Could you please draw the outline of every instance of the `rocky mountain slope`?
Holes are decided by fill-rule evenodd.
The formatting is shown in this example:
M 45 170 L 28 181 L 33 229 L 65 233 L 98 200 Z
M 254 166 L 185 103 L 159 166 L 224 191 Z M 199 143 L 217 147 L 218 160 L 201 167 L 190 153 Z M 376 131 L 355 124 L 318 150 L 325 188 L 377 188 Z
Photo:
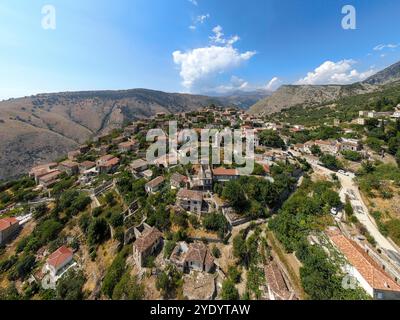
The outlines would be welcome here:
M 258 102 L 250 108 L 249 112 L 253 114 L 271 114 L 300 104 L 317 105 L 325 102 L 352 95 L 363 93 L 374 89 L 373 86 L 358 84 L 347 86 L 334 85 L 318 86 L 300 85 L 302 86 L 291 85 L 285 85 L 281 87 L 269 97 Z
M 285 85 L 281 87 L 269 97 L 259 101 L 248 110 L 252 114 L 271 114 L 298 105 L 306 104 L 309 106 L 317 105 L 349 96 L 372 92 L 380 90 L 381 85 L 396 81 L 400 79 L 400 62 L 399 62 L 381 71 L 362 82 L 349 85 Z
M 227 105 L 233 105 L 239 108 L 243 109 L 247 109 L 249 108 L 259 101 L 271 95 L 272 93 L 271 91 L 263 90 L 257 90 L 253 91 L 238 91 L 232 92 L 226 95 L 216 95 L 216 96 L 211 93 L 206 95 L 215 96 L 222 104 Z
M 396 63 L 381 71 L 370 77 L 364 81 L 363 82 L 364 84 L 379 85 L 380 85 L 395 81 L 400 80 L 400 61 Z
M 178 94 L 142 89 L 135 89 L 123 91 L 99 91 L 45 94 L 35 96 L 9 100 L 0 102 L 0 179 L 16 176 L 27 171 L 32 165 L 46 161 L 53 160 L 94 136 L 103 134 L 128 122 L 138 119 L 151 116 L 159 112 L 174 113 L 193 110 L 213 103 L 224 104 L 225 102 L 217 98 L 183 94 Z

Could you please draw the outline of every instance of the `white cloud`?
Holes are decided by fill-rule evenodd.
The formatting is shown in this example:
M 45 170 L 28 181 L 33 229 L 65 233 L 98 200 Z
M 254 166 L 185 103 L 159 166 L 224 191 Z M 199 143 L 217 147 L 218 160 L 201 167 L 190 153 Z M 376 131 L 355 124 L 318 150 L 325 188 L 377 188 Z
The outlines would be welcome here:
M 268 83 L 265 87 L 266 90 L 270 91 L 274 91 L 279 87 L 282 82 L 278 77 L 273 77 Z
M 230 83 L 226 85 L 222 85 L 212 88 L 207 89 L 204 91 L 214 92 L 220 94 L 224 94 L 231 93 L 235 91 L 249 91 L 252 89 L 247 81 L 244 80 L 236 76 L 232 76 L 230 80 Z
M 221 95 L 234 94 L 238 92 L 246 93 L 247 92 L 260 92 L 265 91 L 263 92 L 270 91 L 268 92 L 275 91 L 283 82 L 277 77 L 272 78 L 266 85 L 259 85 L 253 84 L 241 78 L 236 76 L 232 76 L 229 83 L 215 86 L 206 86 L 202 88 L 202 93 L 209 94 L 209 95 L 216 94 Z
M 197 25 L 202 24 L 208 19 L 210 18 L 210 14 L 207 13 L 207 14 L 200 15 L 196 17 L 193 21 L 192 25 L 191 25 L 188 27 L 192 30 L 195 30 L 197 27 Z
M 205 14 L 197 16 L 196 21 L 198 23 L 203 24 L 206 20 L 210 18 L 210 14 L 206 13 L 208 14 Z
M 189 2 L 196 6 L 198 6 L 198 4 L 197 0 L 188 0 Z
M 194 49 L 187 52 L 175 51 L 173 54 L 174 63 L 180 66 L 181 69 L 180 74 L 183 80 L 182 85 L 189 89 L 193 87 L 199 81 L 211 76 L 239 66 L 245 61 L 249 60 L 255 53 L 254 51 L 249 51 L 241 53 L 236 49 L 230 46 L 212 46 L 208 47 Z
M 215 43 L 216 44 L 224 44 L 230 46 L 231 46 L 235 43 L 240 40 L 240 37 L 236 35 L 233 36 L 229 39 L 225 39 L 222 27 L 220 25 L 216 25 L 218 26 L 214 27 L 212 31 L 213 31 L 214 35 L 209 37 L 211 41 Z
M 374 51 L 381 51 L 385 49 L 394 49 L 400 46 L 400 44 L 380 44 L 373 48 Z
M 228 40 L 225 39 L 220 26 L 213 29 L 215 36 L 212 41 L 220 45 L 215 44 L 205 47 L 193 49 L 185 52 L 177 51 L 173 52 L 173 60 L 180 68 L 180 75 L 182 79 L 182 85 L 186 88 L 190 90 L 194 88 L 201 89 L 205 85 L 207 81 L 216 76 L 239 66 L 253 57 L 257 53 L 254 51 L 238 52 L 240 51 L 232 46 L 240 37 L 235 36 Z
M 375 70 L 371 69 L 364 72 L 360 72 L 352 67 L 357 62 L 353 60 L 342 60 L 337 62 L 327 61 L 325 62 L 313 71 L 308 73 L 307 76 L 297 81 L 296 84 L 305 85 L 332 84 L 348 84 L 363 80 L 374 74 Z

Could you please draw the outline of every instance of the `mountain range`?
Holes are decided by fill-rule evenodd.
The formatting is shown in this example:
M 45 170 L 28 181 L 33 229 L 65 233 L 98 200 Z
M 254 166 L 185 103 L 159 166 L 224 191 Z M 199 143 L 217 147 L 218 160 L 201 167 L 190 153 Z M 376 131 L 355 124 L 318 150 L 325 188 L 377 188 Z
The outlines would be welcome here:
M 317 105 L 342 98 L 354 95 L 363 94 L 376 91 L 381 89 L 383 85 L 400 80 L 400 61 L 394 64 L 361 82 L 348 85 L 283 85 L 276 91 L 272 95 L 261 100 L 251 107 L 249 111 L 251 114 L 262 115 L 272 114 L 291 107 L 305 104 L 309 106 Z
M 220 102 L 216 99 L 203 96 L 180 94 L 173 94 L 143 89 L 136 89 L 123 91 L 97 91 L 42 94 L 35 96 L 8 100 L 0 103 L 0 134 L 2 138 L 0 144 L 0 178 L 6 178 L 15 176 L 24 172 L 31 166 L 35 164 L 56 159 L 93 136 L 101 135 L 130 121 L 151 116 L 159 112 L 173 113 L 194 110 L 200 107 Z
M 135 120 L 152 116 L 159 112 L 172 113 L 191 111 L 214 103 L 223 106 L 235 106 L 246 109 L 250 107 L 249 112 L 256 115 L 271 114 L 297 105 L 306 104 L 310 106 L 317 105 L 344 97 L 376 91 L 385 85 L 400 79 L 400 62 L 385 69 L 362 82 L 349 85 L 331 85 L 309 86 L 284 85 L 272 94 L 268 91 L 236 92 L 223 96 L 209 96 L 174 93 L 168 93 L 145 89 L 138 89 L 114 91 L 93 91 L 53 93 L 8 100 L 0 102 L 0 179 L 11 178 L 25 173 L 31 166 L 58 158 L 93 137 L 104 134 L 113 129 Z

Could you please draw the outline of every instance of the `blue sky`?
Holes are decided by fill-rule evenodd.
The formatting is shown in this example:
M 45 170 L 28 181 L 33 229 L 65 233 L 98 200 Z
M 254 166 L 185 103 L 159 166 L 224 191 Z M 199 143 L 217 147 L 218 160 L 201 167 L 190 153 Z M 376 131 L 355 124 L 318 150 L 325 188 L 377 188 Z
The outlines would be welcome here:
M 67 0 L 27 1 L 3 0 L 0 5 L 0 99 L 46 92 L 107 89 L 147 88 L 175 92 L 207 93 L 211 92 L 226 93 L 234 90 L 275 89 L 282 83 L 320 84 L 325 83 L 348 83 L 363 79 L 374 72 L 400 60 L 400 2 L 396 0 L 346 0 L 122 0 L 107 1 L 91 0 L 71 1 Z M 357 9 L 357 30 L 345 30 L 341 27 L 342 7 L 349 3 Z M 56 11 L 56 30 L 46 30 L 42 28 L 42 9 L 43 5 L 53 5 Z

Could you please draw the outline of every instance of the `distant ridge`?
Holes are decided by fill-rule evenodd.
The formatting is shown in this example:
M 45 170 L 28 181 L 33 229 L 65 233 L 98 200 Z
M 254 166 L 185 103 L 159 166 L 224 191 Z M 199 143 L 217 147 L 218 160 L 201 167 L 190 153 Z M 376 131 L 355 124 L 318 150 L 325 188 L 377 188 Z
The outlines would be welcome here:
M 204 96 L 163 92 L 145 89 L 131 89 L 133 90 L 67 92 L 44 94 L 28 97 L 8 100 L 0 102 L 0 134 L 2 138 L 0 142 L 0 178 L 9 178 L 23 173 L 34 164 L 55 159 L 65 154 L 79 144 L 94 136 L 109 132 L 112 128 L 117 128 L 128 122 L 138 119 L 152 116 L 159 112 L 174 113 L 194 110 L 212 103 L 221 104 L 221 100 Z
M 282 86 L 269 97 L 259 101 L 252 106 L 248 111 L 252 114 L 271 114 L 297 105 L 306 104 L 310 106 L 317 105 L 349 96 L 376 91 L 383 85 L 400 80 L 400 61 L 371 76 L 364 81 L 349 85 L 286 85 Z

